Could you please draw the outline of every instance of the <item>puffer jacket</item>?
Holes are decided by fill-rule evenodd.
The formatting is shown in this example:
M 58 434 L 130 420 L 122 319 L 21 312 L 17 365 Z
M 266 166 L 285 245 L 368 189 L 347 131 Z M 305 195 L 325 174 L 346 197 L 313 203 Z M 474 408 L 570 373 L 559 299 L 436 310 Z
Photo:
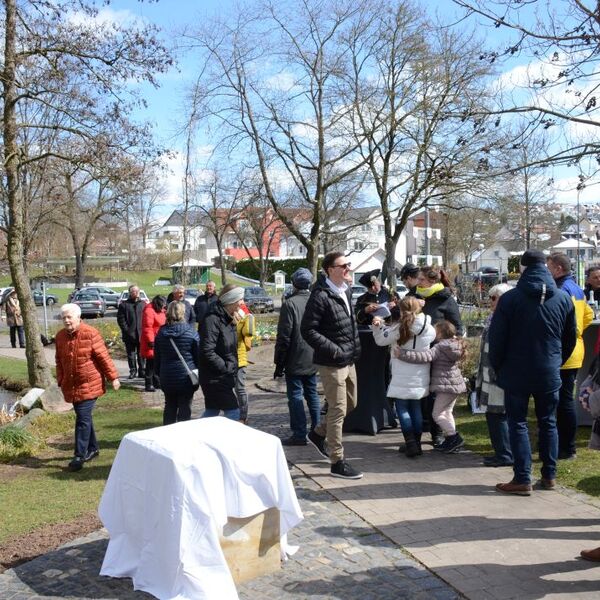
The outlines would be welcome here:
M 255 317 L 246 309 L 246 315 L 244 318 L 237 322 L 236 326 L 238 355 L 238 367 L 241 368 L 248 366 L 248 351 L 251 349 L 253 340 L 255 335 Z
M 166 322 L 166 316 L 165 309 L 157 312 L 151 303 L 145 306 L 142 315 L 142 327 L 140 341 L 140 352 L 142 356 L 147 359 L 154 359 L 154 344 L 156 336 L 159 330 Z
M 429 393 L 430 377 L 430 368 L 429 364 L 414 365 L 399 359 L 395 355 L 394 349 L 392 349 L 390 361 L 391 371 L 391 379 L 387 393 L 388 398 L 403 399 L 419 399 L 424 397 Z M 435 338 L 435 330 L 431 324 L 431 318 L 422 313 L 418 313 L 411 327 L 413 337 L 398 348 L 417 350 L 426 350 Z M 387 346 L 396 345 L 399 338 L 399 328 L 397 324 L 390 326 L 383 325 L 379 327 L 371 326 L 375 342 L 378 346 Z
M 304 339 L 313 349 L 313 360 L 315 364 L 333 367 L 343 367 L 354 364 L 360 356 L 360 343 L 354 311 L 349 312 L 344 300 L 329 287 L 326 281 L 318 280 L 311 293 L 301 322 L 301 333 Z M 348 300 L 348 306 L 352 307 L 350 288 L 345 292 Z
M 154 342 L 154 371 L 159 376 L 161 389 L 168 394 L 173 394 L 181 392 L 188 393 L 197 387 L 192 385 L 188 372 L 173 347 L 172 341 L 176 346 L 190 370 L 198 368 L 199 344 L 198 332 L 190 324 L 183 322 L 167 324 L 160 328 Z
M 211 305 L 205 318 L 200 324 L 200 366 L 199 371 L 200 381 L 205 398 L 206 408 L 224 410 L 237 408 L 238 404 L 234 389 L 238 366 L 237 335 L 236 327 L 221 302 L 217 301 Z
M 431 348 L 423 351 L 403 350 L 400 355 L 403 360 L 412 363 L 419 364 L 431 362 L 430 391 L 458 394 L 466 392 L 466 384 L 457 363 L 461 358 L 463 350 L 460 343 L 457 339 L 443 339 Z
M 502 389 L 521 394 L 537 392 L 549 393 L 561 389 L 560 369 L 575 349 L 577 333 L 574 305 L 568 294 L 558 289 L 550 273 L 544 264 L 538 263 L 526 268 L 514 289 L 508 291 L 501 296 L 493 315 L 488 335 L 489 349 L 489 361 L 497 376 L 496 383 Z
M 309 290 L 296 290 L 286 301 L 281 308 L 278 324 L 277 335 L 274 353 L 274 362 L 278 367 L 285 369 L 285 373 L 290 376 L 311 376 L 317 372 L 313 362 L 313 348 L 306 343 L 300 332 L 300 325 L 310 294 Z
M 56 364 L 57 382 L 63 393 L 66 402 L 75 403 L 100 397 L 106 392 L 105 380 L 114 381 L 119 376 L 101 335 L 96 329 L 82 322 L 72 335 L 64 329 L 60 330 L 56 336 L 56 352 L 55 356 Z
M 450 288 L 445 287 L 441 290 L 433 294 L 425 299 L 425 304 L 422 310 L 425 314 L 430 316 L 433 325 L 442 320 L 446 320 L 453 324 L 456 328 L 458 336 L 462 336 L 464 332 L 464 328 L 462 322 L 459 308 Z
M 577 339 L 575 348 L 572 354 L 562 366 L 561 369 L 578 369 L 582 366 L 585 352 L 584 344 L 582 335 L 586 328 L 590 325 L 594 318 L 594 314 L 587 302 L 583 291 L 576 283 L 573 276 L 570 274 L 555 280 L 557 287 L 567 293 L 571 297 L 575 310 L 575 314 L 577 334 Z

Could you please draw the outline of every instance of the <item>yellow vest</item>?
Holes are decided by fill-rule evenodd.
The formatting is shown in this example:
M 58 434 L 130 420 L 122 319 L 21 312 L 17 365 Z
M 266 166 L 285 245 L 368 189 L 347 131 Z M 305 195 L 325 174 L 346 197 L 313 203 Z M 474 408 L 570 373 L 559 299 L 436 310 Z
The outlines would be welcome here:
M 576 320 L 577 338 L 575 349 L 571 355 L 560 369 L 579 369 L 582 365 L 585 353 L 584 344 L 582 336 L 583 332 L 590 324 L 594 317 L 593 311 L 587 303 L 586 299 L 576 299 L 573 295 L 571 297 L 575 307 Z

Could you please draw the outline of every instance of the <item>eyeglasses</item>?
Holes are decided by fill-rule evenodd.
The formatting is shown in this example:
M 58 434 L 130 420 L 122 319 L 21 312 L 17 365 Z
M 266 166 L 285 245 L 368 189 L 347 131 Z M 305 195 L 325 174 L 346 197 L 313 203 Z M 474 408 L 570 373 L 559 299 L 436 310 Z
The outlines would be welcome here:
M 351 264 L 349 261 L 348 263 L 336 265 L 332 265 L 332 268 L 341 268 L 345 270 L 351 268 Z

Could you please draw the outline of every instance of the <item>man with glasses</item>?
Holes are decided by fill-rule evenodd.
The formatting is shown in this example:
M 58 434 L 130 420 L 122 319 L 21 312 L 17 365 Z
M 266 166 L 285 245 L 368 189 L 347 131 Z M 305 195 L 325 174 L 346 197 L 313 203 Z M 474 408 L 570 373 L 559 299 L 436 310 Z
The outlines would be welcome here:
M 354 365 L 360 354 L 360 344 L 355 316 L 352 309 L 350 288 L 347 283 L 350 273 L 350 263 L 342 252 L 330 252 L 323 258 L 322 269 L 326 277 L 317 281 L 309 298 L 301 324 L 301 335 L 314 350 L 313 361 L 317 367 L 328 403 L 327 418 L 308 434 L 308 440 L 322 455 L 331 461 L 331 476 L 347 479 L 360 479 L 363 475 L 344 460 L 344 453 L 342 443 L 342 429 L 345 415 L 356 407 L 356 374 Z

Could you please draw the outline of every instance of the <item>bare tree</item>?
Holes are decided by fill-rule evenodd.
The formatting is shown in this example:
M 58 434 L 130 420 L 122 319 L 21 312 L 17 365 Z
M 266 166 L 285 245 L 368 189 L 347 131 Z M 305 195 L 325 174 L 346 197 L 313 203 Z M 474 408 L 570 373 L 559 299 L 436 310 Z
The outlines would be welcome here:
M 339 91 L 346 68 L 346 50 L 342 42 L 365 0 L 358 3 L 347 0 L 327 0 L 318 4 L 306 0 L 302 2 L 266 2 L 253 8 L 254 14 L 239 14 L 233 26 L 231 20 L 217 24 L 211 23 L 191 38 L 206 59 L 200 103 L 204 105 L 204 113 L 223 133 L 233 155 L 244 156 L 250 152 L 260 172 L 265 196 L 283 224 L 307 248 L 307 260 L 312 271 L 316 273 L 327 195 L 331 188 L 364 168 L 365 160 L 357 151 L 360 142 L 348 135 L 342 124 L 350 118 L 353 106 L 342 103 Z M 283 209 L 282 197 L 309 214 L 310 227 L 308 232 Z

